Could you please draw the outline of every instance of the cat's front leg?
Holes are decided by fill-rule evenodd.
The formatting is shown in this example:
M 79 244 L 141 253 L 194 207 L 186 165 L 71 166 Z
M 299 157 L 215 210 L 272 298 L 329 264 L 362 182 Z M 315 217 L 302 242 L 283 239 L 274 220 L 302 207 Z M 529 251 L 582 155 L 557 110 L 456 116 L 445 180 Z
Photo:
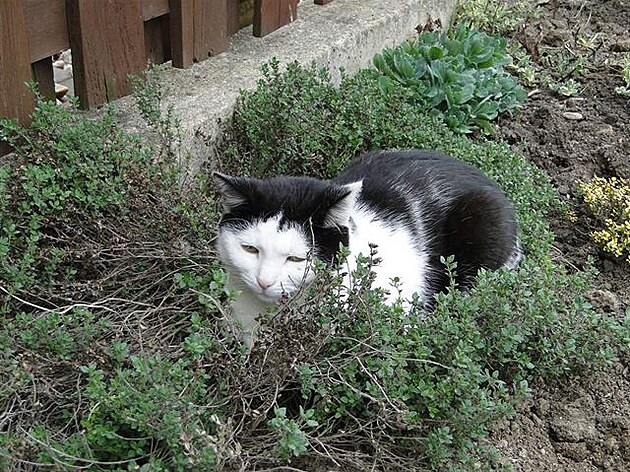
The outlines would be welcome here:
M 239 294 L 232 305 L 231 318 L 232 329 L 246 346 L 250 351 L 253 346 L 259 325 L 257 317 L 266 310 L 266 306 L 256 297 L 245 290 Z

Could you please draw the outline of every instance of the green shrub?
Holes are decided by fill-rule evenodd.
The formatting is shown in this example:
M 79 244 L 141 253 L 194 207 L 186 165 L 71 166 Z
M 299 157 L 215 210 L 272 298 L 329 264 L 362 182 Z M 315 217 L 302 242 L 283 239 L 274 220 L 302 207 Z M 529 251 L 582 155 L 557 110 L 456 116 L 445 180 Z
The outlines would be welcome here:
M 400 84 L 409 90 L 410 100 L 422 110 L 440 118 L 453 130 L 460 133 L 470 133 L 475 126 L 487 132 L 493 132 L 489 122 L 500 114 L 517 108 L 526 96 L 524 89 L 503 68 L 512 62 L 506 51 L 506 39 L 493 37 L 461 24 L 451 36 L 444 33 L 434 32 L 423 33 L 413 42 L 409 42 L 392 49 L 387 49 L 374 57 L 374 66 L 383 75 L 379 78 L 382 88 L 390 89 L 392 82 Z
M 216 446 L 211 439 L 221 421 L 212 419 L 219 409 L 210 403 L 206 393 L 207 374 L 190 360 L 183 357 L 176 360 L 168 360 L 158 353 L 147 355 L 134 355 L 129 358 L 130 366 L 119 367 L 111 378 L 106 379 L 105 373 L 90 365 L 82 368 L 88 379 L 84 394 L 91 406 L 88 415 L 82 419 L 83 431 L 79 433 L 94 459 L 102 462 L 135 459 L 149 456 L 156 446 L 168 453 L 165 464 L 170 466 L 169 470 L 184 470 L 187 464 L 210 470 L 216 463 Z M 78 457 L 90 457 L 85 452 Z
M 207 272 L 189 268 L 188 272 L 161 275 L 171 279 L 170 290 L 177 292 L 179 304 L 155 306 L 148 297 L 142 304 L 130 300 L 120 307 L 120 318 L 109 313 L 107 319 L 99 320 L 80 310 L 64 316 L 56 312 L 19 315 L 2 330 L 0 340 L 2 350 L 0 404 L 10 412 L 16 399 L 21 399 L 21 406 L 33 409 L 12 413 L 22 420 L 11 427 L 4 443 L 5 455 L 16 464 L 21 459 L 67 470 L 135 470 L 139 465 L 150 466 L 150 470 L 210 470 L 235 455 L 238 445 L 234 443 L 231 423 L 225 406 L 230 404 L 229 395 L 235 395 L 230 378 L 242 369 L 243 356 L 217 330 L 216 314 L 225 300 L 225 274 L 221 271 Z M 135 317 L 143 324 L 138 333 L 128 332 L 122 339 L 118 338 L 120 331 L 132 329 L 127 323 Z M 32 414 L 41 408 L 52 412 L 41 417 Z
M 80 353 L 89 348 L 92 343 L 100 339 L 111 327 L 109 321 L 105 319 L 98 319 L 95 314 L 81 307 L 76 307 L 63 314 L 52 310 L 48 313 L 18 313 L 14 319 L 5 324 L 6 333 L 23 346 L 28 346 L 30 351 L 52 357 L 57 357 L 61 360 L 72 360 Z
M 305 433 L 302 430 L 298 421 L 292 419 L 288 419 L 286 408 L 274 408 L 274 418 L 269 421 L 269 427 L 278 433 L 278 455 L 284 459 L 290 459 L 294 456 L 299 456 L 307 450 L 309 443 Z M 317 420 L 311 419 L 315 412 L 311 410 L 304 412 L 300 406 L 300 417 L 306 425 L 311 428 L 318 426 Z
M 160 98 L 152 82 L 142 94 L 143 112 L 160 137 L 158 151 L 120 128 L 110 108 L 95 117 L 39 100 L 28 129 L 11 120 L 0 119 L 0 139 L 9 142 L 16 151 L 0 160 L 0 413 L 5 419 L 0 447 L 0 469 L 20 469 L 33 462 L 56 469 L 135 470 L 141 465 L 152 470 L 181 470 L 192 467 L 207 471 L 230 450 L 229 428 L 222 421 L 219 386 L 200 362 L 230 354 L 233 368 L 240 363 L 238 350 L 217 333 L 218 310 L 229 296 L 224 291 L 225 275 L 208 254 L 208 240 L 213 236 L 216 204 L 190 184 L 182 193 L 181 181 L 173 165 L 172 140 L 177 138 L 177 127 L 155 113 Z
M 68 234 L 79 236 L 93 229 L 77 227 L 79 221 L 95 221 L 124 211 L 123 202 L 130 196 L 129 184 L 136 168 L 148 165 L 150 156 L 137 139 L 122 133 L 115 121 L 113 111 L 109 110 L 99 119 L 89 121 L 70 110 L 50 102 L 39 101 L 33 114 L 31 127 L 26 129 L 13 120 L 0 119 L 0 139 L 9 143 L 16 149 L 11 163 L 5 160 L 0 167 L 0 210 L 3 216 L 0 226 L 0 278 L 8 284 L 6 289 L 12 292 L 31 289 L 36 285 L 43 285 L 72 277 L 75 268 L 66 263 Z
M 287 409 L 273 422 L 283 424 L 281 441 L 290 441 L 296 447 L 280 454 L 286 458 L 302 449 L 305 464 L 328 451 L 336 451 L 335 458 L 347 456 L 383 470 L 488 470 L 499 462 L 491 451 L 483 446 L 483 439 L 496 421 L 513 413 L 515 404 L 529 392 L 529 382 L 533 379 L 555 379 L 603 367 L 614 361 L 616 351 L 626 349 L 630 340 L 630 317 L 622 324 L 593 310 L 586 301 L 589 274 L 571 276 L 548 260 L 544 263 L 528 260 L 520 271 L 482 272 L 476 287 L 466 294 L 453 290 L 439 296 L 435 311 L 428 315 L 420 308 L 408 313 L 399 305 L 388 306 L 383 303 L 382 291 L 369 289 L 372 259 L 366 258 L 354 274 L 356 282 L 346 304 L 336 294 L 337 281 L 326 279 L 312 293 L 308 303 L 286 309 L 290 324 L 315 315 L 312 331 L 324 337 L 323 344 L 305 344 L 305 353 L 294 354 L 300 361 L 296 367 L 300 382 L 299 408 L 309 408 L 312 427 L 307 427 L 292 395 L 278 404 Z M 267 333 L 276 339 L 287 338 L 287 332 L 273 323 Z M 288 335 L 305 339 L 304 324 Z M 445 271 L 457 272 L 456 263 L 445 259 Z
M 356 136 L 349 135 L 344 139 L 344 125 L 340 125 L 338 116 L 343 113 L 345 105 L 338 91 L 331 82 L 327 69 L 310 66 L 308 74 L 296 63 L 289 65 L 285 73 L 281 73 L 278 61 L 274 61 L 262 68 L 263 77 L 254 92 L 243 92 L 237 104 L 231 125 L 227 130 L 227 143 L 223 144 L 226 149 L 218 153 L 224 156 L 221 163 L 226 171 L 242 174 L 261 176 L 282 173 L 300 173 L 333 174 L 337 154 L 345 154 L 347 147 L 357 149 L 360 143 L 356 143 Z M 352 122 L 346 126 L 355 126 Z

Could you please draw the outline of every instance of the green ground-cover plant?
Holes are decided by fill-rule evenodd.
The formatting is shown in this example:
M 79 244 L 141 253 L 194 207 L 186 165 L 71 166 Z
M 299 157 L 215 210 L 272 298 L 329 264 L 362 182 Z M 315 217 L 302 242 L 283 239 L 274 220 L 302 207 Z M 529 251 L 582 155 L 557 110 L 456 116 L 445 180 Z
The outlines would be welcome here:
M 226 277 L 210 247 L 216 221 L 216 202 L 195 189 L 184 192 L 169 160 L 181 157 L 163 148 L 159 155 L 115 126 L 107 127 L 72 112 L 67 121 L 103 131 L 84 135 L 86 142 L 55 148 L 56 136 L 19 129 L 28 145 L 18 161 L 37 166 L 39 154 L 29 149 L 52 149 L 44 161 L 59 167 L 75 149 L 95 149 L 124 141 L 125 159 L 113 171 L 94 173 L 88 201 L 105 202 L 102 206 L 80 206 L 71 199 L 63 199 L 58 213 L 35 230 L 33 261 L 45 268 L 49 246 L 64 248 L 63 264 L 34 271 L 26 286 L 4 276 L 0 281 L 7 290 L 0 333 L 0 468 L 28 469 L 32 464 L 64 470 L 255 470 L 289 467 L 313 471 L 313 464 L 353 470 L 485 470 L 502 465 L 493 450 L 482 443 L 493 422 L 513 411 L 514 402 L 526 394 L 529 380 L 558 378 L 607 365 L 630 340 L 628 326 L 593 311 L 584 300 L 590 274 L 569 275 L 548 256 L 553 236 L 544 217 L 559 206 L 547 178 L 500 142 L 474 142 L 454 132 L 438 117 L 422 113 L 402 84 L 382 88 L 372 71 L 363 71 L 334 85 L 324 69 L 290 64 L 285 72 L 274 62 L 267 67 L 257 89 L 242 96 L 219 152 L 223 171 L 260 176 L 288 173 L 332 177 L 359 152 L 372 149 L 417 147 L 442 150 L 482 168 L 504 188 L 517 208 L 528 259 L 520 272 L 481 273 L 477 287 L 466 295 L 454 290 L 440 296 L 434 314 L 384 305 L 381 291 L 370 289 L 372 256 L 360 263 L 350 304 L 334 296 L 342 276 L 323 270 L 310 297 L 286 302 L 275 315 L 264 318 L 261 339 L 248 356 L 223 322 L 232 294 L 225 290 Z M 21 178 L 0 178 L 0 210 L 19 223 L 22 207 L 27 215 L 40 193 L 24 191 Z M 160 91 L 143 90 L 141 106 L 165 144 L 178 135 L 157 111 Z M 54 122 L 59 110 L 39 106 L 37 120 Z M 445 272 L 457 271 L 456 260 L 444 259 Z M 4 126 L 3 136 L 14 136 L 15 124 Z M 20 165 L 4 170 L 20 177 Z M 61 228 L 80 228 L 82 237 Z M 8 238 L 9 251 L 21 241 Z M 86 157 L 67 165 L 80 167 Z M 71 194 L 76 185 L 64 184 Z
M 79 112 L 39 100 L 32 118 L 32 127 L 25 128 L 10 120 L 0 120 L 0 139 L 10 142 L 16 151 L 0 161 L 0 410 L 0 468 L 6 470 L 28 469 L 32 463 L 65 470 L 80 469 L 127 470 L 139 461 L 157 470 L 177 470 L 194 463 L 205 470 L 216 462 L 212 440 L 228 444 L 230 439 L 221 437 L 220 407 L 213 404 L 211 398 L 221 399 L 218 389 L 213 390 L 199 361 L 204 352 L 226 352 L 217 341 L 216 326 L 199 321 L 201 311 L 207 320 L 217 316 L 218 303 L 230 297 L 223 290 L 226 275 L 216 269 L 207 244 L 215 229 L 206 222 L 213 218 L 215 203 L 190 186 L 183 193 L 168 140 L 175 136 L 163 121 L 148 121 L 162 137 L 156 150 L 121 129 L 114 119 L 114 109 L 107 109 L 98 117 L 89 118 Z M 152 83 L 147 84 L 142 97 L 143 113 L 152 113 L 160 104 Z M 216 303 L 199 303 L 212 298 Z
M 592 369 L 592 361 L 605 364 L 615 357 L 609 345 L 628 341 L 628 325 L 623 327 L 595 312 L 584 301 L 585 281 L 565 274 L 552 265 L 542 267 L 535 263 L 527 263 L 519 273 L 484 273 L 477 288 L 465 296 L 456 290 L 440 297 L 437 310 L 426 319 L 422 312 L 409 315 L 399 308 L 381 304 L 381 294 L 362 289 L 354 298 L 360 301 L 349 309 L 331 300 L 318 302 L 318 311 L 327 306 L 321 324 L 337 323 L 335 334 L 329 338 L 316 358 L 299 366 L 302 393 L 311 406 L 318 427 L 302 429 L 311 440 L 310 456 L 332 449 L 343 448 L 385 469 L 412 470 L 420 460 L 432 470 L 469 470 L 492 461 L 490 453 L 480 443 L 493 422 L 513 412 L 514 402 L 528 392 L 528 380 L 539 376 L 549 379 L 571 372 Z M 561 295 L 567 289 L 578 296 L 570 304 Z
M 133 87 L 136 104 L 145 122 L 157 137 L 158 151 L 156 155 L 160 157 L 162 166 L 170 167 L 177 163 L 181 141 L 179 121 L 173 116 L 173 106 L 164 106 L 164 98 L 168 90 L 156 79 L 161 67 L 153 65 L 139 76 L 130 76 Z M 178 173 L 173 168 L 172 173 Z
M 373 62 L 376 68 L 382 75 L 379 80 L 383 88 L 390 88 L 393 82 L 400 84 L 409 90 L 410 100 L 423 111 L 439 117 L 454 131 L 468 134 L 475 127 L 488 132 L 493 131 L 490 122 L 500 114 L 516 109 L 526 97 L 525 91 L 514 78 L 504 71 L 504 67 L 512 62 L 507 52 L 505 39 L 488 35 L 475 29 L 471 29 L 461 23 L 453 33 L 431 32 L 422 33 L 417 39 L 376 55 Z
M 310 303 L 288 310 L 287 316 L 310 318 L 316 312 L 320 321 L 313 330 L 326 333 L 326 326 L 335 326 L 334 334 L 318 345 L 319 355 L 308 354 L 297 368 L 301 382 L 299 406 L 311 410 L 318 425 L 309 427 L 299 415 L 295 403 L 279 403 L 287 409 L 281 421 L 302 450 L 304 436 L 310 441 L 302 455 L 306 463 L 333 450 L 359 469 L 375 462 L 385 469 L 408 470 L 418 466 L 418 461 L 434 470 L 466 470 L 497 462 L 481 442 L 494 420 L 512 411 L 513 401 L 527 391 L 527 382 L 535 378 L 551 379 L 609 364 L 615 357 L 613 345 L 620 347 L 628 343 L 628 327 L 592 310 L 586 299 L 590 274 L 569 275 L 548 256 L 553 236 L 545 220 L 546 213 L 561 208 L 546 177 L 498 142 L 475 142 L 454 133 L 437 117 L 424 114 L 409 101 L 404 85 L 382 88 L 371 71 L 360 72 L 335 87 L 324 70 L 290 64 L 284 73 L 275 65 L 267 70 L 256 91 L 243 94 L 225 143 L 225 167 L 234 173 L 245 162 L 245 172 L 257 176 L 304 172 L 330 178 L 358 152 L 378 148 L 428 148 L 442 150 L 478 166 L 499 182 L 516 206 L 528 259 L 520 272 L 484 273 L 477 288 L 465 296 L 455 291 L 440 298 L 436 311 L 425 320 L 422 313 L 407 315 L 399 308 L 382 305 L 380 294 L 359 283 L 356 306 L 340 306 L 331 287 L 319 290 Z M 273 320 L 270 345 L 280 342 L 273 335 L 279 330 L 283 339 L 291 339 Z M 370 273 L 367 269 L 355 276 L 367 281 Z
M 122 210 L 121 204 L 130 192 L 126 176 L 137 166 L 145 165 L 149 157 L 135 138 L 120 133 L 110 110 L 99 120 L 90 121 L 78 118 L 72 111 L 49 102 L 39 101 L 29 130 L 21 127 L 15 121 L 3 119 L 0 123 L 0 138 L 16 147 L 12 162 L 4 161 L 0 167 L 0 209 L 3 215 L 0 230 L 0 278 L 14 290 L 30 289 L 35 283 L 52 282 L 61 277 L 71 275 L 75 268 L 63 264 L 66 251 L 66 235 L 81 234 L 82 228 L 73 227 L 77 220 L 105 218 Z
M 598 220 L 603 229 L 596 231 L 592 234 L 593 239 L 606 251 L 618 257 L 628 253 L 627 260 L 630 264 L 630 182 L 616 177 L 608 178 L 594 177 L 589 183 L 579 183 L 579 189 L 589 212 Z

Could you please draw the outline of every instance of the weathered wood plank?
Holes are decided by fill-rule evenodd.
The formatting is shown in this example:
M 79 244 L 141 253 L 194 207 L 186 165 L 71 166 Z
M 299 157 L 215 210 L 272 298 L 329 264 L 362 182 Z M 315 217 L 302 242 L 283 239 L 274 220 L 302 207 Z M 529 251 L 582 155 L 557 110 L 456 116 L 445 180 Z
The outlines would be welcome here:
M 228 0 L 171 0 L 171 28 L 172 62 L 174 67 L 188 67 L 194 62 L 202 61 L 225 50 L 228 43 Z
M 66 16 L 65 0 L 23 0 L 24 12 L 26 17 L 30 51 L 30 61 L 35 62 L 60 52 L 61 51 L 69 48 L 69 41 Z
M 260 37 L 264 36 L 297 19 L 297 0 L 256 0 L 254 6 L 254 17 L 253 32 L 254 36 Z
M 145 22 L 158 17 L 168 14 L 170 10 L 169 0 L 142 0 L 142 17 Z
M 142 14 L 142 0 L 109 0 L 105 1 L 83 0 L 66 0 L 70 43 L 73 53 L 73 68 L 76 93 L 80 100 L 82 108 L 91 108 L 131 93 L 131 85 L 128 79 L 128 74 L 139 74 L 146 67 L 146 60 Z
M 228 20 L 227 18 L 228 26 L 228 35 L 230 36 L 234 34 L 239 31 L 240 25 L 239 0 L 227 0 L 227 12 Z
M 23 0 L 29 35 L 30 53 L 30 61 L 34 62 L 57 53 L 70 47 L 67 26 L 65 0 Z M 145 21 L 168 14 L 170 10 L 169 0 L 142 0 L 142 16 Z
M 56 100 L 54 77 L 52 61 L 51 57 L 47 57 L 31 64 L 33 77 L 37 84 L 40 95 L 47 100 Z
M 24 84 L 32 78 L 29 49 L 27 25 L 22 0 L 3 0 L 0 6 L 0 62 L 0 116 L 18 119 L 22 123 L 27 125 L 30 121 L 29 115 L 34 110 L 34 97 Z
M 171 59 L 170 30 L 170 20 L 168 15 L 164 15 L 144 22 L 145 49 L 147 57 L 147 61 L 153 64 L 161 64 Z
M 228 0 L 195 0 L 194 11 L 194 61 L 199 62 L 226 50 L 228 43 L 228 8 L 227 4 Z
M 171 42 L 172 64 L 174 67 L 181 68 L 189 67 L 193 62 L 194 32 L 193 14 L 194 8 L 194 0 L 171 0 L 170 5 L 171 11 L 170 15 L 171 27 Z

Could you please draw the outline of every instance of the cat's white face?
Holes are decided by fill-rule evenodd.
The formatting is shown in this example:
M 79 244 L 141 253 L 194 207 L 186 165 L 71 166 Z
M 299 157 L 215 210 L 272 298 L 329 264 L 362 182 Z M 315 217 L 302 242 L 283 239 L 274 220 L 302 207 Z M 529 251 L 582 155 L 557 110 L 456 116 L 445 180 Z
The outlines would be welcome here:
M 242 227 L 227 228 L 219 233 L 217 245 L 222 261 L 229 271 L 231 285 L 240 290 L 247 289 L 263 301 L 269 303 L 280 300 L 284 296 L 292 296 L 301 288 L 313 280 L 311 244 L 300 227 L 292 225 L 280 226 L 282 215 L 278 214 L 266 220 L 257 220 Z

